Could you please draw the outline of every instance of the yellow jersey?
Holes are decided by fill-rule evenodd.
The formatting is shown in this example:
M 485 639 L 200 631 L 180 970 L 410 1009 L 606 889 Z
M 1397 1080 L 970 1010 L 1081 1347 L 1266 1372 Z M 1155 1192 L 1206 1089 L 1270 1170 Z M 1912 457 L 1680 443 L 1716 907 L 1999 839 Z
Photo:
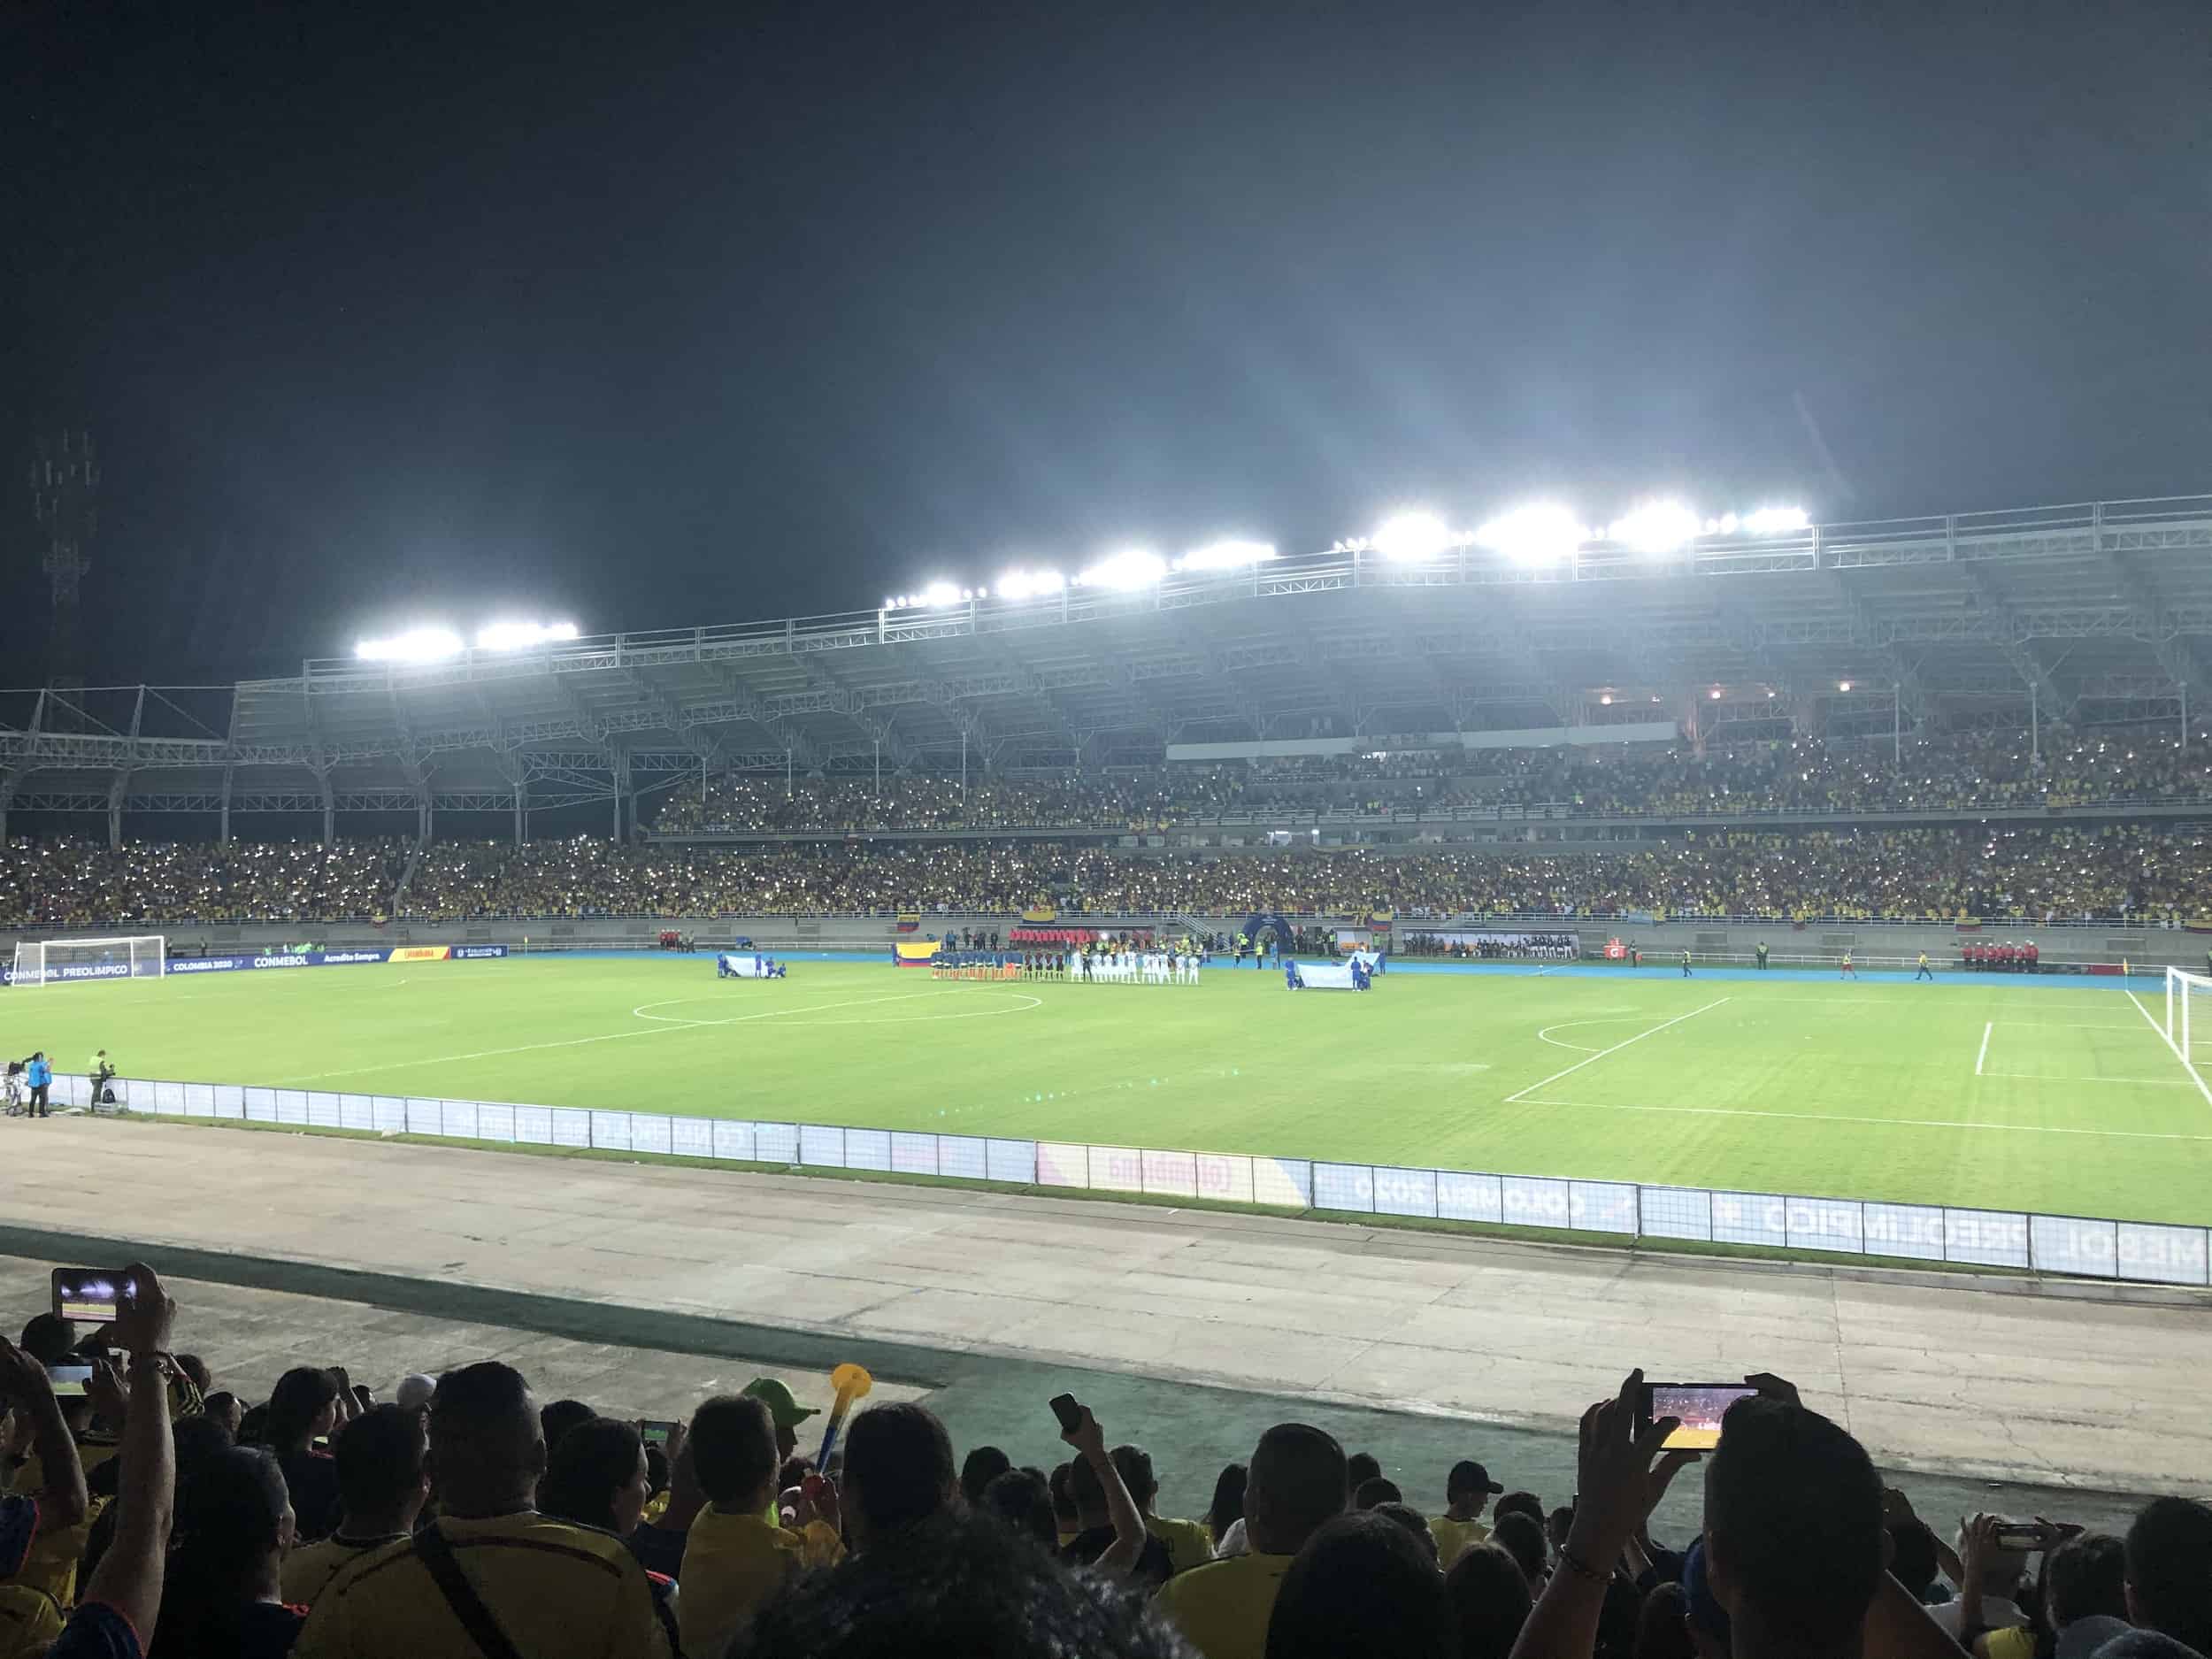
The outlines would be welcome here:
M 669 1659 L 671 1648 L 645 1570 L 613 1534 L 527 1511 L 488 1519 L 442 1518 L 437 1523 L 462 1571 L 517 1648 L 533 1659 Z M 450 1608 L 409 1538 L 365 1554 L 336 1574 L 318 1598 L 293 1650 L 297 1659 L 481 1659 L 480 1649 Z
M 1170 1578 L 1157 1594 L 1155 1604 L 1206 1659 L 1263 1659 L 1272 1608 L 1292 1555 L 1247 1554 L 1203 1565 Z

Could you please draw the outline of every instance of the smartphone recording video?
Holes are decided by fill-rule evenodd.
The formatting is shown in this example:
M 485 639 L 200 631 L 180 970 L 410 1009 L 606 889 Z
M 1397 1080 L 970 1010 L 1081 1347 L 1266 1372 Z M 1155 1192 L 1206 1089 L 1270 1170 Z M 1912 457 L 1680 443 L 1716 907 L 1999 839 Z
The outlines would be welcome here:
M 1639 1409 L 1640 1430 L 1665 1417 L 1679 1418 L 1679 1425 L 1669 1433 L 1663 1444 L 1665 1449 L 1711 1450 L 1718 1445 L 1724 1416 L 1737 1401 L 1755 1394 L 1758 1389 L 1743 1384 L 1683 1383 L 1646 1383 L 1642 1386 Z
M 92 1372 L 92 1366 L 88 1363 L 58 1363 L 46 1368 L 49 1382 L 57 1398 L 81 1397 L 88 1394 L 88 1386 Z
M 62 1319 L 82 1324 L 109 1324 L 116 1319 L 118 1300 L 129 1281 L 126 1271 L 82 1268 L 56 1268 L 51 1274 L 53 1312 Z
M 1080 1427 L 1083 1418 L 1082 1409 L 1072 1394 L 1064 1393 L 1052 1398 L 1048 1404 L 1057 1420 L 1064 1433 L 1072 1433 Z
M 642 1420 L 640 1425 L 641 1438 L 646 1445 L 665 1449 L 677 1425 L 673 1420 Z

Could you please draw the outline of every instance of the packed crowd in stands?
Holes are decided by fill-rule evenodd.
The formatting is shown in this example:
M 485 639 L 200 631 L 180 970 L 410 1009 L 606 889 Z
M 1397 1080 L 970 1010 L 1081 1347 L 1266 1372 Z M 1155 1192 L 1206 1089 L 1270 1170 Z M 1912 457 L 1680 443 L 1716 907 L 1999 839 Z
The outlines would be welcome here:
M 1829 743 L 1815 739 L 1698 750 L 1681 745 L 1557 747 L 1301 761 L 987 780 L 935 775 L 884 781 L 729 774 L 672 792 L 653 823 L 657 833 L 1063 827 L 1142 833 L 1258 813 L 1304 817 L 1322 812 L 1409 815 L 1441 808 L 1548 808 L 1588 814 L 1682 815 L 2030 809 L 2124 800 L 2152 803 L 2212 799 L 2212 741 L 2194 740 L 2185 751 L 2171 726 L 2071 731 L 2054 727 L 2035 748 L 2024 737 L 1914 741 L 1899 757 L 1888 742 Z
M 204 843 L 134 843 L 114 849 L 84 838 L 11 841 L 0 851 L 0 926 L 95 927 L 125 922 L 154 924 L 191 922 L 282 923 L 373 918 L 383 914 L 408 861 L 408 844 L 392 840 L 342 841 L 327 846 L 312 842 L 234 843 L 227 848 Z
M 426 849 L 396 911 L 420 920 L 822 915 L 918 910 L 929 914 L 1018 911 L 1043 898 L 1064 912 L 1245 915 L 1263 911 L 1361 918 L 1379 909 L 1417 920 L 1455 916 L 1742 917 L 1781 920 L 2008 919 L 2038 925 L 2124 918 L 2136 925 L 2177 926 L 2212 915 L 2212 845 L 2198 832 L 2116 823 L 2099 826 L 1778 831 L 1694 830 L 1611 853 L 1403 852 L 1364 849 L 1135 854 L 1031 841 L 753 846 L 625 845 L 597 838 L 511 843 L 434 843 Z M 134 845 L 115 852 L 87 841 L 16 842 L 0 854 L 0 927 L 113 927 L 202 921 L 330 923 L 381 915 L 405 855 L 389 842 L 250 846 Z M 280 895 L 265 904 L 241 895 Z
M 1399 1479 L 1310 1424 L 1278 1422 L 1219 1474 L 1204 1516 L 1161 1515 L 1153 1459 L 1066 1395 L 1051 1402 L 1068 1455 L 1048 1471 L 987 1444 L 960 1450 L 926 1406 L 898 1402 L 861 1410 L 820 1469 L 799 1447 L 808 1411 L 772 1377 L 701 1402 L 660 1447 L 582 1401 L 537 1402 L 521 1373 L 492 1359 L 400 1380 L 387 1402 L 340 1371 L 299 1366 L 250 1403 L 178 1344 L 181 1315 L 152 1269 L 129 1269 L 115 1321 L 88 1334 L 44 1312 L 1 1346 L 0 1659 L 712 1659 L 985 1655 L 1073 1659 L 2200 1659 L 2212 1653 L 2212 1506 L 2177 1496 L 2151 1500 L 2118 1536 L 2037 1518 L 1972 1515 L 1947 1540 L 1882 1479 L 1857 1440 L 1770 1375 L 1728 1408 L 1710 1454 L 1664 1448 L 1675 1419 L 1640 1420 L 1640 1373 L 1583 1413 L 1573 1494 L 1510 1490 L 1474 1458 Z M 1702 1514 L 1689 1535 L 1655 1536 L 1654 1515 L 1672 1481 L 1701 1463 Z M 91 1362 L 87 1393 L 57 1398 L 47 1366 Z
M 1015 911 L 1047 895 L 1064 911 L 1356 916 L 1388 909 L 1414 918 L 1455 915 L 1752 916 L 1778 919 L 2009 918 L 2038 923 L 2128 916 L 2155 925 L 2212 916 L 2212 849 L 2200 835 L 2115 824 L 2101 827 L 1689 833 L 1630 852 L 1540 855 L 1333 850 L 1127 856 L 1049 842 L 960 842 L 913 847 L 790 846 L 740 849 L 618 845 L 601 840 L 427 849 L 402 908 L 422 918 L 826 914 L 918 907 L 926 912 Z

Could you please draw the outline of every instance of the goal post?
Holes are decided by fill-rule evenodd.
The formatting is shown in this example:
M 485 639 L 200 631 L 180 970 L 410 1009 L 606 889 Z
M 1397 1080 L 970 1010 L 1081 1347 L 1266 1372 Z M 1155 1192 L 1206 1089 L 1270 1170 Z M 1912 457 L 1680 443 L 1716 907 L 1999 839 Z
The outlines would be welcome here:
M 2185 1063 L 2193 1066 L 2200 1057 L 2212 1060 L 2212 978 L 2170 966 L 2165 970 L 2165 996 L 2163 1033 L 2170 1047 Z
M 14 954 L 12 984 L 17 987 L 36 987 L 126 979 L 160 978 L 165 974 L 165 935 L 135 935 L 97 939 L 56 940 L 18 942 Z

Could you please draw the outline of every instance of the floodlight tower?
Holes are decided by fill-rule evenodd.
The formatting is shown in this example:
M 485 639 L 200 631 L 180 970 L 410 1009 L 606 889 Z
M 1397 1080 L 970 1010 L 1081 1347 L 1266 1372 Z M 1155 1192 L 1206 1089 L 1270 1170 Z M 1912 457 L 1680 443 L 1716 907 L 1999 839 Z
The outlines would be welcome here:
M 37 437 L 30 471 L 32 510 L 42 538 L 41 563 L 49 580 L 51 606 L 49 644 L 50 681 L 58 686 L 81 686 L 79 616 L 81 580 L 90 566 L 85 551 L 96 530 L 99 470 L 88 431 L 66 429 Z

